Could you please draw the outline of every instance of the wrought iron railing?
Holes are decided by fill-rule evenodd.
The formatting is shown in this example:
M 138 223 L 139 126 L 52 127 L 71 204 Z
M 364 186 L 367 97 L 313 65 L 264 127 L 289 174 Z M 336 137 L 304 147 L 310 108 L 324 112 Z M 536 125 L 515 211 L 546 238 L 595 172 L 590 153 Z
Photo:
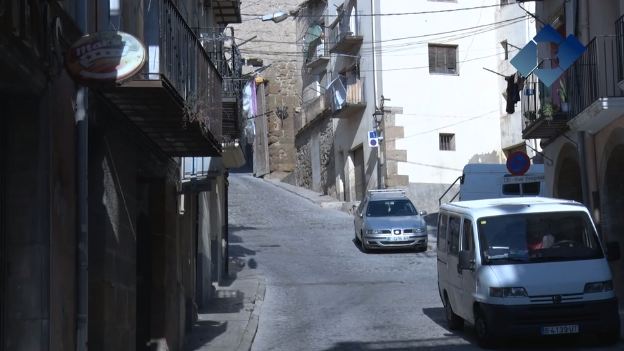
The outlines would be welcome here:
M 202 45 L 207 51 L 212 62 L 223 79 L 222 86 L 224 97 L 236 98 L 240 97 L 243 81 L 241 80 L 242 72 L 242 58 L 239 48 L 235 45 L 234 30 L 232 27 L 226 27 L 225 31 L 221 28 L 208 28 L 207 32 L 202 31 L 201 36 Z
M 619 88 L 617 75 L 622 63 L 622 57 L 621 52 L 618 48 L 620 38 L 614 35 L 609 36 L 598 36 L 591 40 L 587 46 L 587 50 L 582 55 L 565 73 L 565 78 L 568 85 L 568 93 L 570 104 L 570 113 L 572 117 L 576 116 L 593 103 L 600 98 L 615 97 L 620 97 L 624 96 L 624 92 Z
M 624 16 L 622 16 L 615 22 L 616 36 L 616 45 L 618 62 L 617 63 L 617 72 L 618 82 L 624 81 Z
M 308 46 L 307 50 L 306 63 L 309 63 L 323 57 L 330 57 L 329 48 L 329 44 L 325 42 L 322 38 L 318 38 Z
M 353 12 L 349 13 L 343 12 L 338 15 L 339 16 L 338 23 L 329 31 L 330 45 L 335 46 L 347 37 L 352 37 L 361 35 L 360 31 L 361 23 L 361 17 L 358 12 L 354 10 Z
M 146 37 L 154 38 L 154 31 L 158 31 L 157 36 L 157 46 L 150 42 L 148 49 L 149 63 L 146 67 L 147 71 L 147 79 L 165 79 L 169 85 L 173 87 L 184 101 L 185 109 L 190 109 L 192 114 L 198 117 L 202 125 L 210 130 L 215 137 L 221 136 L 221 91 L 222 79 L 215 66 L 197 36 L 189 26 L 175 5 L 171 0 L 158 0 L 151 3 L 147 10 L 146 20 Z
M 354 78 L 350 79 L 350 80 L 343 76 L 340 76 L 332 81 L 325 93 L 327 102 L 328 102 L 332 112 L 336 113 L 344 109 L 354 105 L 363 106 L 366 104 L 364 84 L 364 79 Z

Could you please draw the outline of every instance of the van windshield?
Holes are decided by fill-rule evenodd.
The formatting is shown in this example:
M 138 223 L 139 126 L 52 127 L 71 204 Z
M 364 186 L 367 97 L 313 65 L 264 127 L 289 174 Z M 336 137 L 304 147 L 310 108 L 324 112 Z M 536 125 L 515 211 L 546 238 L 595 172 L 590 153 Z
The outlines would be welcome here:
M 505 215 L 479 218 L 478 223 L 478 232 L 482 262 L 488 264 L 531 263 L 540 262 L 580 260 L 602 258 L 603 254 L 596 234 L 586 213 L 578 211 L 579 212 L 555 212 Z

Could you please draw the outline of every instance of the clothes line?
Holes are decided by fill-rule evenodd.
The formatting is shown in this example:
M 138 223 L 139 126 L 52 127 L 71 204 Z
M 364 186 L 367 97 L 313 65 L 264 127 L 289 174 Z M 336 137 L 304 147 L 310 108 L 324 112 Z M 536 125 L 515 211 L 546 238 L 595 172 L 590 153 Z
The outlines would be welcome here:
M 490 72 L 506 78 L 507 76 L 504 75 L 498 72 L 492 70 L 485 67 L 482 67 L 483 69 L 488 71 Z

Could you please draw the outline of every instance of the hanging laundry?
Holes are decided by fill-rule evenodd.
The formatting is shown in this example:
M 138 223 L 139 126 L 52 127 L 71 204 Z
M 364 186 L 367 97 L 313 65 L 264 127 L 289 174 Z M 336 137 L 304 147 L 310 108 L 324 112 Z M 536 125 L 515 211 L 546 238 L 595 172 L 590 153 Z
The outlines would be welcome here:
M 509 114 L 513 114 L 515 111 L 515 104 L 520 101 L 520 91 L 519 86 L 517 78 L 518 74 L 514 72 L 514 74 L 504 77 L 507 82 L 506 96 L 507 94 L 506 112 Z

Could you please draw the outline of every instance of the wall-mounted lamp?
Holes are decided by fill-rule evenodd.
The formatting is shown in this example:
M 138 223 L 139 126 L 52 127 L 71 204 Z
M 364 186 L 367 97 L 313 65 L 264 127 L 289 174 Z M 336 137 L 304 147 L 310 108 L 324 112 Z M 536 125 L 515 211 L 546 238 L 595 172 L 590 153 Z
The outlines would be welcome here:
M 262 16 L 262 21 L 273 21 L 274 23 L 278 23 L 283 21 L 289 17 L 290 15 L 287 13 L 283 11 L 280 11 L 269 14 Z

